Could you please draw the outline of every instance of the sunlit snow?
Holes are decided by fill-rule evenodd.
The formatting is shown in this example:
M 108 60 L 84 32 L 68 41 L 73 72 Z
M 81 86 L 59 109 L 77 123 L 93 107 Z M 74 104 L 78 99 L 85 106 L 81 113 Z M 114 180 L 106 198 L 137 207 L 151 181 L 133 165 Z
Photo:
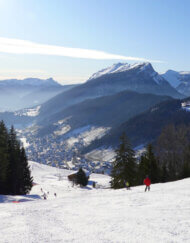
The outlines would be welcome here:
M 186 179 L 174 182 L 151 185 L 151 192 L 144 192 L 144 186 L 135 187 L 130 190 L 123 189 L 117 190 L 109 189 L 110 177 L 99 174 L 94 174 L 90 175 L 90 183 L 86 188 L 74 187 L 67 181 L 67 175 L 74 172 L 67 170 L 61 170 L 44 165 L 32 162 L 31 164 L 32 174 L 36 184 L 33 188 L 30 195 L 24 196 L 4 196 L 0 195 L 0 242 L 13 243 L 13 242 L 22 243 L 44 242 L 48 243 L 67 242 L 99 243 L 110 242 L 152 242 L 189 242 L 190 236 L 190 208 L 189 204 L 190 192 L 190 179 Z M 41 199 L 42 192 L 41 188 L 48 196 L 47 200 Z M 92 188 L 92 181 L 97 182 L 97 188 Z M 19 203 L 12 203 L 16 201 Z
M 25 109 L 15 112 L 13 113 L 17 116 L 29 116 L 34 117 L 39 115 L 40 109 L 41 106 L 36 106 L 38 107 Z

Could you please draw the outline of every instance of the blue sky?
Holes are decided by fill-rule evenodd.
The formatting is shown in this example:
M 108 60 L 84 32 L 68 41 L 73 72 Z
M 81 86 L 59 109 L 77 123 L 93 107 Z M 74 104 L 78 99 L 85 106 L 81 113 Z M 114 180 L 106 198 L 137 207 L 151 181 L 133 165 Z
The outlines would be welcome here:
M 72 83 L 83 82 L 93 73 L 103 68 L 119 61 L 132 63 L 138 61 L 138 57 L 148 60 L 159 60 L 163 62 L 152 62 L 156 71 L 163 72 L 170 69 L 190 71 L 190 32 L 189 28 L 190 18 L 189 12 L 190 6 L 189 0 L 93 0 L 0 0 L 0 37 L 5 41 L 25 40 L 34 43 L 45 45 L 50 45 L 50 47 L 46 47 L 45 54 L 41 53 L 31 54 L 27 52 L 23 54 L 15 54 L 10 47 L 6 50 L 3 46 L 0 52 L 0 79 L 7 78 L 14 78 L 36 77 L 45 78 L 52 77 L 63 83 Z M 85 58 L 75 58 L 76 49 L 71 49 L 72 57 L 65 56 L 60 48 L 50 56 L 49 49 L 54 48 L 61 47 L 77 48 L 101 51 L 108 54 L 113 54 L 125 57 L 137 57 L 135 61 L 119 59 L 115 59 L 109 56 L 104 59 L 99 59 L 102 53 L 94 53 L 99 55 L 97 59 Z M 13 47 L 23 49 L 22 42 Z M 80 52 L 84 55 L 84 49 Z

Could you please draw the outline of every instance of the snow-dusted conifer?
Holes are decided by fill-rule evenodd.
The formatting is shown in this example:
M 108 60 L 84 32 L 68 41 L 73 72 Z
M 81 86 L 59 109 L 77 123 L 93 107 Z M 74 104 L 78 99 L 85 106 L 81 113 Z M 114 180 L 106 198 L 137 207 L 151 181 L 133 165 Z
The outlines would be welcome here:
M 136 175 L 137 177 L 136 170 L 136 164 L 135 153 L 133 149 L 131 147 L 130 143 L 128 142 L 125 134 L 124 133 L 121 137 L 121 143 L 116 151 L 116 157 L 114 162 L 113 163 L 113 167 L 111 173 L 111 178 L 112 176 L 111 183 L 111 187 L 115 189 L 121 188 L 125 187 L 125 183 L 126 181 L 129 182 L 129 185 L 132 186 L 136 184 Z

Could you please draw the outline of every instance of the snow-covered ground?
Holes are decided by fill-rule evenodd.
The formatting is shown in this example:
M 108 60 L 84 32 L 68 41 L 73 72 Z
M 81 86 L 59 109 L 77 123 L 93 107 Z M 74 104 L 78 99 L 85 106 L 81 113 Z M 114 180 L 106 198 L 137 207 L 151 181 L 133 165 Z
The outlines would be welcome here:
M 67 180 L 67 176 L 72 171 L 64 170 L 60 170 L 44 165 L 31 162 L 31 167 L 34 178 L 34 182 L 38 184 L 33 187 L 30 195 L 26 196 L 0 196 L 0 242 L 5 243 L 34 243 L 38 242 L 42 243 L 53 242 L 86 242 L 90 243 L 111 242 L 189 242 L 190 236 L 190 179 L 174 182 L 162 184 L 156 184 L 151 186 L 151 191 L 144 193 L 144 186 L 135 187 L 128 191 L 124 189 L 118 190 L 113 190 L 108 188 L 110 178 L 108 176 L 95 174 L 91 175 L 90 181 L 96 181 L 99 188 L 93 189 L 90 184 L 87 188 L 72 187 Z M 41 188 L 48 193 L 49 190 L 49 196 L 47 200 L 40 199 L 41 192 Z M 20 201 L 18 204 L 11 201 Z M 57 193 L 57 198 L 52 194 Z M 57 179 L 62 176 L 62 180 Z

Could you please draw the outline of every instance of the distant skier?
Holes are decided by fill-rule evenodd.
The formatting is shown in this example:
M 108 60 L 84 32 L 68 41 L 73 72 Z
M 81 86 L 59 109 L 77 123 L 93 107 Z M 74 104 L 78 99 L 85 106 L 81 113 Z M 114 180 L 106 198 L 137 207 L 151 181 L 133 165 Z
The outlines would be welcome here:
M 128 191 L 129 189 L 130 191 L 130 185 L 128 181 L 127 182 L 126 180 L 125 185 Z
M 54 193 L 54 196 L 57 197 L 57 195 L 58 194 Z
M 146 176 L 146 178 L 144 180 L 144 184 L 146 185 L 145 189 L 145 193 L 147 190 L 147 188 L 149 192 L 150 190 L 151 181 L 148 176 Z
M 44 193 L 42 196 L 44 199 L 45 201 L 47 198 L 47 196 L 45 192 Z

